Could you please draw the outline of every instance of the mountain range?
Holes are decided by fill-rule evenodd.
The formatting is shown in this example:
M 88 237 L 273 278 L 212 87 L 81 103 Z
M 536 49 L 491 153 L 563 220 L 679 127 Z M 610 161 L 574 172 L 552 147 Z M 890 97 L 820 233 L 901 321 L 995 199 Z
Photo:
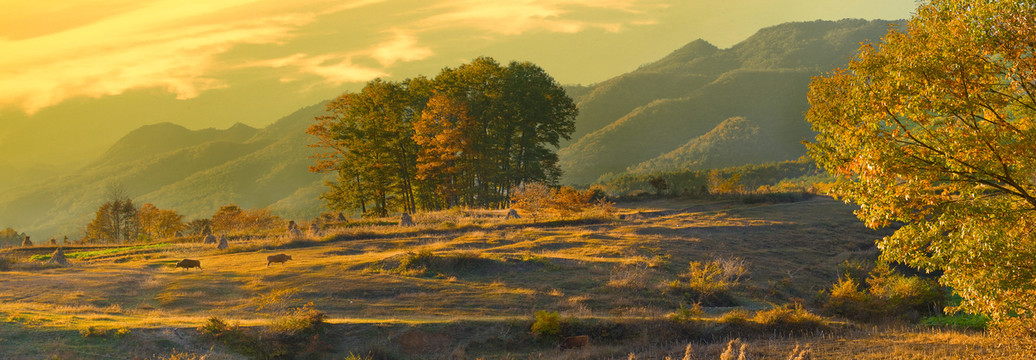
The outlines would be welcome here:
M 616 174 L 714 168 L 793 159 L 806 153 L 800 143 L 813 135 L 803 116 L 807 108 L 806 95 L 810 78 L 845 64 L 863 41 L 878 41 L 894 21 L 841 20 L 783 24 L 767 28 L 729 49 L 720 49 L 703 40 L 695 40 L 659 60 L 595 85 L 565 87 L 580 109 L 572 140 L 562 144 L 559 154 L 565 184 L 587 184 Z M 128 133 L 94 161 L 74 172 L 60 175 L 37 174 L 39 180 L 0 183 L 0 226 L 9 226 L 39 238 L 64 235 L 77 238 L 103 201 L 106 187 L 118 183 L 137 204 L 152 203 L 160 208 L 175 209 L 189 219 L 209 217 L 222 205 L 235 204 L 245 208 L 266 208 L 286 218 L 309 219 L 324 211 L 319 195 L 324 191 L 324 175 L 308 172 L 314 139 L 304 131 L 324 110 L 324 104 L 314 104 L 288 115 L 260 130 L 239 123 L 227 129 L 190 130 L 170 123 L 148 125 Z
M 563 182 L 579 184 L 592 183 L 609 174 L 666 170 L 698 170 L 715 166 L 735 166 L 753 163 L 795 159 L 806 153 L 800 141 L 811 139 L 813 134 L 803 115 L 808 108 L 806 96 L 811 78 L 845 64 L 863 42 L 876 42 L 898 22 L 885 21 L 842 20 L 789 23 L 763 29 L 744 41 L 728 49 L 719 49 L 703 40 L 694 41 L 659 60 L 576 93 L 580 113 L 573 141 L 559 151 L 560 165 L 564 173 Z M 728 119 L 742 117 L 758 129 L 755 135 L 727 139 L 724 146 L 704 146 L 717 143 L 714 138 L 735 128 L 723 126 Z M 724 162 L 708 158 L 726 158 Z

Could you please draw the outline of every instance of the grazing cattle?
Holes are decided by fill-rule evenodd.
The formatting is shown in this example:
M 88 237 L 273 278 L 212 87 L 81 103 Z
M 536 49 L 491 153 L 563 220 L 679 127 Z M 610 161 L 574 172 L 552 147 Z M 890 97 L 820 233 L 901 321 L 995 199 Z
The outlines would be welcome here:
M 579 335 L 565 338 L 561 343 L 558 350 L 563 350 L 570 349 L 586 347 L 589 343 L 589 337 L 586 335 Z
M 292 260 L 292 257 L 290 255 L 282 254 L 276 254 L 278 255 L 274 255 L 268 256 L 268 262 L 267 266 L 268 266 L 272 263 L 284 263 L 289 260 Z
M 184 259 L 180 261 L 176 264 L 177 269 L 178 268 L 182 268 L 189 269 L 195 267 L 202 269 L 200 265 L 200 260 Z

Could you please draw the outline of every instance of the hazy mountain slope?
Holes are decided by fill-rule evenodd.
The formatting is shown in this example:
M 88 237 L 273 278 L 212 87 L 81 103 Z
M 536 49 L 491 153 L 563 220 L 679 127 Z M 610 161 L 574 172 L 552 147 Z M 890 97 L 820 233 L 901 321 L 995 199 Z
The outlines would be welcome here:
M 572 145 L 561 150 L 559 154 L 567 183 L 586 183 L 594 181 L 602 174 L 622 172 L 628 167 L 669 152 L 697 137 L 702 136 L 728 118 L 739 116 L 757 120 L 769 135 L 794 140 L 792 146 L 772 150 L 794 151 L 788 158 L 799 157 L 805 152 L 797 142 L 809 136 L 809 128 L 801 118 L 808 105 L 804 96 L 810 76 L 798 71 L 738 71 L 726 75 L 687 97 L 672 99 L 661 99 L 636 109 L 617 121 L 582 138 Z
M 92 164 L 69 175 L 58 176 L 0 193 L 0 219 L 8 226 L 42 237 L 65 235 L 77 236 L 101 203 L 105 187 L 111 183 L 122 184 L 129 195 L 139 204 L 151 202 L 162 208 L 175 209 L 190 219 L 211 216 L 220 206 L 233 203 L 249 208 L 266 207 L 296 195 L 303 188 L 317 189 L 314 184 L 322 185 L 322 175 L 308 172 L 309 156 L 315 151 L 307 146 L 314 141 L 304 132 L 315 117 L 323 113 L 324 105 L 314 105 L 297 111 L 260 130 L 238 124 L 226 130 L 209 129 L 193 131 L 171 124 L 160 124 L 145 127 L 127 134 Z M 280 214 L 310 217 L 321 212 L 321 201 L 315 197 L 311 202 L 291 199 L 292 208 L 278 208 Z
M 145 157 L 214 141 L 243 142 L 258 133 L 257 129 L 238 123 L 225 130 L 207 129 L 193 131 L 176 124 L 166 123 L 160 123 L 141 127 L 127 134 L 110 147 L 92 166 L 100 166 L 136 160 Z
M 718 49 L 702 40 L 694 41 L 659 60 L 626 74 L 601 83 L 579 102 L 580 109 L 575 140 L 559 151 L 564 183 L 589 183 L 608 173 L 620 173 L 631 167 L 671 152 L 713 129 L 727 118 L 745 117 L 760 127 L 760 136 L 772 140 L 765 151 L 756 151 L 759 161 L 793 159 L 805 154 L 800 142 L 813 136 L 803 115 L 808 106 L 805 98 L 810 78 L 842 65 L 853 55 L 861 42 L 880 39 L 889 29 L 890 21 L 841 20 L 783 24 L 761 30 L 748 39 L 728 49 Z M 717 153 L 729 150 L 721 147 L 710 147 L 708 152 Z M 719 159 L 724 157 L 701 153 L 699 157 Z M 715 164 L 721 168 L 740 164 Z M 756 142 L 744 146 L 760 146 Z
M 705 134 L 690 141 L 677 149 L 650 160 L 638 164 L 629 168 L 627 172 L 634 174 L 644 174 L 717 168 L 732 165 L 737 166 L 764 162 L 777 161 L 781 153 L 771 150 L 773 137 L 764 136 L 759 124 L 743 117 L 728 118 Z

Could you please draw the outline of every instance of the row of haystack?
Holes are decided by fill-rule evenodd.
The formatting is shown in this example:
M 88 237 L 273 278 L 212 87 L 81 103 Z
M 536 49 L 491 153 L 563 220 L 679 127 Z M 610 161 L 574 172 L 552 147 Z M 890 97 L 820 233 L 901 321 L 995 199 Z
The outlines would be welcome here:
M 227 238 L 225 234 L 220 235 L 217 241 L 216 237 L 213 233 L 210 226 L 206 225 L 202 231 L 202 235 L 204 235 L 203 244 L 217 244 L 217 249 L 225 249 L 229 247 Z
M 21 246 L 26 247 L 30 247 L 34 245 L 30 238 L 30 236 L 25 236 Z M 52 238 L 48 241 L 50 245 L 58 245 L 56 238 Z M 65 236 L 62 243 L 64 245 L 68 245 L 70 244 L 69 240 L 67 236 Z

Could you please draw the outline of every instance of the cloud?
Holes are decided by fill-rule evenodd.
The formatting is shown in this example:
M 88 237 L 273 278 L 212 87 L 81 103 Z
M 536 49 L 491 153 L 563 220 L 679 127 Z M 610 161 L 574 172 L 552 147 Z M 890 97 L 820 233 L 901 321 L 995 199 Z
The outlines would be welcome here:
M 289 82 L 299 80 L 294 74 L 307 74 L 319 76 L 326 82 L 335 85 L 354 82 L 363 82 L 389 75 L 379 70 L 352 64 L 352 54 L 328 54 L 313 56 L 301 53 L 286 57 L 254 62 L 242 65 L 244 67 L 293 68 L 292 72 L 288 75 L 281 77 L 281 82 Z
M 0 79 L 0 107 L 18 107 L 30 114 L 74 97 L 99 97 L 120 94 L 132 89 L 161 88 L 181 99 L 193 98 L 206 90 L 226 87 L 214 74 L 222 68 L 216 57 L 242 44 L 281 44 L 294 36 L 297 29 L 315 20 L 318 14 L 306 7 L 314 2 L 298 2 L 288 7 L 252 0 L 215 0 L 196 2 L 158 0 L 143 3 L 121 13 L 98 16 L 98 20 L 84 25 L 19 40 L 0 39 Z M 355 4 L 362 5 L 373 1 L 360 1 Z
M 656 1 L 646 0 L 549 0 L 545 1 L 527 0 L 463 0 L 437 6 L 443 12 L 429 17 L 418 23 L 419 28 L 430 29 L 464 26 L 503 35 L 518 35 L 530 31 L 539 30 L 564 33 L 575 33 L 589 29 L 601 29 L 612 32 L 621 31 L 625 23 L 634 24 L 650 23 L 653 19 L 626 19 L 622 22 L 593 20 L 581 16 L 583 12 L 598 11 L 615 11 L 631 15 L 641 15 L 644 9 L 656 9 L 666 6 Z
M 0 107 L 17 107 L 30 114 L 72 98 L 83 97 L 94 98 L 117 95 L 133 89 L 160 88 L 183 100 L 196 97 L 205 91 L 229 86 L 220 75 L 231 69 L 258 66 L 281 69 L 281 81 L 296 81 L 307 75 L 320 77 L 324 82 L 335 85 L 387 76 L 389 69 L 401 63 L 425 60 L 435 55 L 443 30 L 473 39 L 485 39 L 487 34 L 510 36 L 535 31 L 574 33 L 591 29 L 618 32 L 629 26 L 654 23 L 647 13 L 660 7 L 659 0 L 444 0 L 428 5 L 422 0 L 385 1 L 381 0 L 215 0 L 199 1 L 161 0 L 70 0 L 74 6 L 50 8 L 27 1 L 18 10 L 42 17 L 73 18 L 85 9 L 95 9 L 75 23 L 39 27 L 5 39 L 3 33 L 16 34 L 0 26 Z M 320 31 L 332 31 L 334 36 L 346 36 L 353 48 L 337 49 L 296 40 L 310 36 L 331 38 Z M 385 20 L 333 23 L 317 28 L 305 26 L 343 14 L 360 14 Z M 249 54 L 263 53 L 266 58 L 229 58 L 222 56 L 243 45 L 257 45 Z M 466 39 L 450 38 L 455 42 Z
M 370 51 L 370 56 L 377 61 L 383 66 L 387 67 L 392 65 L 398 61 L 408 62 L 422 60 L 433 55 L 433 51 L 429 47 L 417 46 L 417 41 L 415 37 L 402 31 L 397 31 L 394 39 L 385 43 L 378 45 Z

